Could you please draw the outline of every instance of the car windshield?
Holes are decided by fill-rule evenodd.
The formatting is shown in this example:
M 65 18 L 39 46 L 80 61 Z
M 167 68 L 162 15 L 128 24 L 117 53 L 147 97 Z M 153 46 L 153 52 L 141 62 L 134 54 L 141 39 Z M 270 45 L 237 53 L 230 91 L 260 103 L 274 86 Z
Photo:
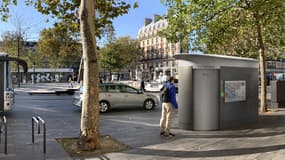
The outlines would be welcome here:
M 134 93 L 138 93 L 138 90 L 129 86 L 121 86 L 121 92 Z
M 121 92 L 130 93 L 138 93 L 138 90 L 132 87 L 123 85 L 101 85 L 103 86 L 99 86 L 99 91 L 102 92 L 113 92 L 117 93 Z M 79 91 L 82 95 L 84 88 L 84 86 L 80 86 Z

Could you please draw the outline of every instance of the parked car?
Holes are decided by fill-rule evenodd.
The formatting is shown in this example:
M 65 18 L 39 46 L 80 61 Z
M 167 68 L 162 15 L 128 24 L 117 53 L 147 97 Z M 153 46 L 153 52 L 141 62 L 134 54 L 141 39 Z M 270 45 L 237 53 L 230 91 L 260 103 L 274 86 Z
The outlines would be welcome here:
M 117 83 L 104 83 L 99 85 L 99 99 L 100 111 L 101 113 L 108 112 L 111 108 L 122 107 L 143 107 L 147 110 L 151 110 L 159 104 L 159 101 L 157 97 L 151 94 L 144 93 L 138 89 L 132 87 L 125 84 Z M 83 87 L 82 86 L 79 90 L 74 93 L 73 98 L 73 105 L 77 106 L 81 108 L 82 106 Z

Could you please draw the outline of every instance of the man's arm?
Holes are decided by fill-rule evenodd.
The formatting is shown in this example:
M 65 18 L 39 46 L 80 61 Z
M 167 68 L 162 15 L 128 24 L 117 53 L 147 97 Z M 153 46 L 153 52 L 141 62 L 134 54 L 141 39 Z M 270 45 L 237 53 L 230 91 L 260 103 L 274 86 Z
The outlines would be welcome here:
M 160 90 L 161 94 L 164 90 L 165 92 L 166 86 L 167 85 L 163 85 L 161 89 Z

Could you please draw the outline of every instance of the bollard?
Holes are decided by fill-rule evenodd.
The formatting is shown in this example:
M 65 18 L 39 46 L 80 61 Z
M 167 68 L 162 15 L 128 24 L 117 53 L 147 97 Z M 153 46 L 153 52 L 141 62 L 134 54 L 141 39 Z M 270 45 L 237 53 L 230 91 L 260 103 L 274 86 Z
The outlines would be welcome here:
M 3 116 L 1 117 L 0 132 L 0 144 L 1 142 L 1 138 L 3 130 L 4 132 L 4 153 L 7 154 L 7 120 L 5 116 Z
M 40 121 L 43 126 L 43 152 L 46 153 L 46 126 L 45 122 L 42 118 L 38 116 L 38 120 Z M 40 129 L 39 132 L 40 134 Z
M 38 128 L 39 124 L 37 123 L 39 123 L 37 118 L 36 117 L 32 117 L 32 143 L 34 143 L 34 123 L 36 123 L 37 127 L 38 129 L 39 127 Z M 39 129 L 37 130 L 39 131 Z M 39 134 L 39 132 L 37 133 Z
M 42 125 L 43 131 L 43 153 L 46 153 L 46 125 L 44 120 L 39 116 L 33 116 L 32 119 L 32 143 L 34 143 L 34 125 L 36 122 L 38 133 L 39 135 L 40 133 L 40 128 L 41 130 L 40 124 Z
M 7 120 L 5 116 L 3 116 L 4 125 L 5 135 L 5 143 L 4 141 L 5 145 L 4 150 L 5 154 L 7 154 Z

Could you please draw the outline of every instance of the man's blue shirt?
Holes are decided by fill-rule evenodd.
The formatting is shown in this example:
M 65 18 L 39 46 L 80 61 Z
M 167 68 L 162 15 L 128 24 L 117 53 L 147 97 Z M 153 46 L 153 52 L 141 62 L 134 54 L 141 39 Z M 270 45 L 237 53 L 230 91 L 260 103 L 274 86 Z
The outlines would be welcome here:
M 169 82 L 165 85 L 168 87 L 170 96 L 170 102 L 174 107 L 176 110 L 178 107 L 178 105 L 176 99 L 176 91 L 175 86 L 171 83 Z

